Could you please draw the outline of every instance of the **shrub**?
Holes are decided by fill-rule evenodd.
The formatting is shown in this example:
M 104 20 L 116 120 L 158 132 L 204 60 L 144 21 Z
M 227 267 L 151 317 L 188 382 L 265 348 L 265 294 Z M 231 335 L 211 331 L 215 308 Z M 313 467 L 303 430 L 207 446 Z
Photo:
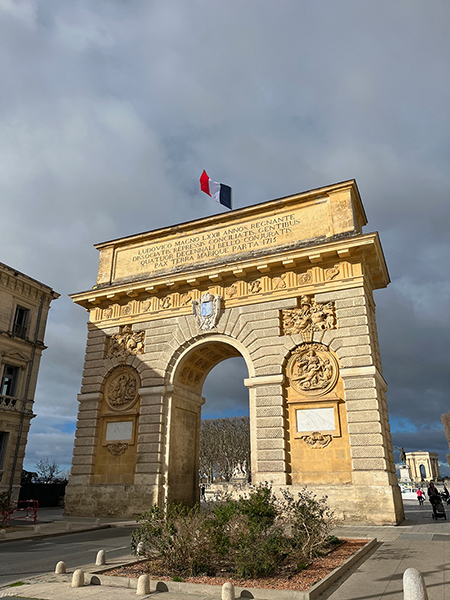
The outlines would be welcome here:
M 287 559 L 297 569 L 304 568 L 306 562 L 321 551 L 326 546 L 332 522 L 332 514 L 327 505 L 326 498 L 317 498 L 305 490 L 299 493 L 297 500 L 288 492 L 283 492 L 283 500 L 277 499 L 269 485 L 263 484 L 253 489 L 250 493 L 235 500 L 228 499 L 224 502 L 211 505 L 205 510 L 197 506 L 191 509 L 178 505 L 168 504 L 163 509 L 155 505 L 148 511 L 139 517 L 140 527 L 132 533 L 132 548 L 135 554 L 139 541 L 144 543 L 146 556 L 159 559 L 163 567 L 173 575 L 193 576 L 200 574 L 214 574 L 223 569 L 234 572 L 240 577 L 251 578 L 273 575 Z
M 211 558 L 214 552 L 205 522 L 204 515 L 200 512 L 199 507 L 189 508 L 174 504 L 167 504 L 163 510 L 156 505 L 137 519 L 142 525 L 132 533 L 131 542 L 133 553 L 136 554 L 138 542 L 143 542 L 145 547 L 144 554 L 148 557 L 152 556 L 160 558 L 165 566 L 169 571 L 193 576 L 202 573 L 210 573 Z
M 304 489 L 298 493 L 297 499 L 294 498 L 290 492 L 286 490 L 282 490 L 283 500 L 283 517 L 290 533 L 293 549 L 293 554 L 299 562 L 310 559 L 319 553 L 327 543 L 327 539 L 333 524 L 333 514 L 328 506 L 326 497 L 318 498 L 310 492 Z

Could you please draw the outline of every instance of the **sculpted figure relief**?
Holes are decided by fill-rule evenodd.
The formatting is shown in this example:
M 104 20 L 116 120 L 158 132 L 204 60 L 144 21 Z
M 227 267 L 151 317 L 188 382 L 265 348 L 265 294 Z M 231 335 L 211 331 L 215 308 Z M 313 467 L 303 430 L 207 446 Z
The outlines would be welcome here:
M 328 329 L 334 329 L 336 325 L 334 302 L 322 303 L 318 303 L 309 296 L 302 296 L 300 299 L 300 308 L 282 311 L 283 327 L 284 334 L 288 335 L 306 332 L 320 331 Z
M 133 332 L 130 326 L 125 325 L 120 333 L 111 336 L 107 354 L 107 358 L 124 358 L 128 355 L 135 355 L 142 354 L 144 350 L 145 331 L 139 331 Z
M 130 408 L 137 398 L 138 383 L 137 376 L 132 368 L 127 366 L 125 366 L 114 372 L 106 387 L 106 400 L 110 408 L 122 410 Z
M 326 347 L 318 343 L 307 343 L 301 345 L 294 353 L 288 364 L 288 376 L 292 385 L 297 391 L 308 394 L 323 394 L 330 390 L 336 383 L 338 372 L 338 368 L 336 360 Z

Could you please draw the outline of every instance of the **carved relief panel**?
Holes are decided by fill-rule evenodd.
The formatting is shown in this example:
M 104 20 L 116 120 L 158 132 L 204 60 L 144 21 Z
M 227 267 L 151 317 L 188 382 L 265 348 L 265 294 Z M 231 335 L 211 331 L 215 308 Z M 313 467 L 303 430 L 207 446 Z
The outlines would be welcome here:
M 284 335 L 302 334 L 304 341 L 311 341 L 313 333 L 317 331 L 322 331 L 336 328 L 336 319 L 334 302 L 322 303 L 318 303 L 310 296 L 303 295 L 300 299 L 300 308 L 282 310 L 282 323 Z
M 338 365 L 336 359 L 326 346 L 319 343 L 305 343 L 298 347 L 293 353 L 287 365 L 287 373 L 291 386 L 297 391 L 306 396 L 318 396 L 326 394 L 335 386 L 338 375 Z
M 335 355 L 326 345 L 315 342 L 304 342 L 293 351 L 286 365 L 287 386 L 287 400 L 289 415 L 291 445 L 292 477 L 293 483 L 309 484 L 314 481 L 326 484 L 341 483 L 349 483 L 351 476 L 351 461 L 346 412 L 342 381 L 339 377 L 339 364 Z M 311 318 L 308 326 L 315 326 Z
M 138 355 L 144 353 L 145 331 L 133 331 L 130 325 L 126 325 L 121 328 L 119 333 L 114 335 L 109 338 L 107 347 L 106 358 L 118 358 L 124 360 L 130 355 Z
M 103 388 L 103 397 L 96 435 L 96 456 L 95 471 L 92 477 L 92 484 L 106 483 L 110 484 L 125 483 L 133 483 L 137 457 L 137 436 L 139 419 L 140 401 L 138 390 L 141 385 L 139 375 L 136 369 L 129 365 L 122 364 L 112 369 L 105 378 Z M 125 329 L 115 337 L 114 343 L 118 345 L 119 352 L 127 352 L 126 341 L 132 339 L 136 341 L 136 337 L 128 337 L 131 332 Z M 137 350 L 136 345 L 131 350 Z

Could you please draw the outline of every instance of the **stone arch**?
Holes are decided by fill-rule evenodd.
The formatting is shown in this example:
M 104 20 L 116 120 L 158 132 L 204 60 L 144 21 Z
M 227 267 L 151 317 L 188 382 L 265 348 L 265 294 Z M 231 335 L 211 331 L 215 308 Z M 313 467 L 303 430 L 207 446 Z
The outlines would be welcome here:
M 255 373 L 255 369 L 249 352 L 243 343 L 233 337 L 226 334 L 208 334 L 200 336 L 196 336 L 184 342 L 172 355 L 169 361 L 166 376 L 166 381 L 168 385 L 174 385 L 178 373 L 182 364 L 186 361 L 186 357 L 201 348 L 205 347 L 205 344 L 220 344 L 232 347 L 236 352 L 235 356 L 242 356 L 248 369 L 249 377 L 253 377 Z M 205 374 L 202 383 L 211 369 L 219 363 L 220 361 L 212 365 L 210 369 Z M 223 360 L 234 355 L 230 354 L 230 356 L 224 356 Z
M 206 377 L 214 367 L 228 358 L 243 357 L 250 375 L 254 372 L 250 356 L 244 345 L 232 337 L 220 333 L 196 337 L 187 341 L 172 357 L 169 363 L 166 375 L 168 385 L 167 418 L 167 425 L 165 444 L 165 498 L 171 502 L 182 502 L 188 505 L 192 505 L 199 501 L 198 473 L 199 467 L 199 438 L 201 422 L 201 408 L 205 401 L 201 394 Z M 249 398 L 251 431 L 256 432 L 255 414 Z M 250 445 L 255 446 L 254 434 Z
M 165 498 L 194 502 L 193 465 L 187 466 L 192 478 L 188 486 L 182 477 L 177 490 L 170 480 L 173 441 L 184 436 L 173 424 L 176 410 L 185 421 L 184 432 L 195 433 L 202 404 L 201 390 L 205 377 L 213 365 L 237 353 L 244 357 L 250 376 L 244 381 L 249 390 L 251 419 L 254 426 L 252 453 L 253 481 L 271 481 L 274 486 L 303 485 L 308 477 L 315 492 L 328 495 L 331 506 L 342 519 L 388 524 L 398 523 L 403 516 L 390 435 L 383 375 L 377 337 L 373 291 L 387 286 L 389 277 L 377 233 L 362 233 L 366 219 L 355 181 L 349 181 L 195 221 L 99 244 L 100 257 L 97 284 L 91 289 L 71 297 L 89 311 L 88 339 L 71 479 L 66 496 L 66 514 L 102 514 L 108 497 L 108 513 L 136 515 Z M 122 361 L 141 373 L 137 459 L 133 484 L 91 484 L 96 464 L 97 443 L 94 424 L 101 420 L 102 384 L 109 369 Z M 339 367 L 338 385 L 314 399 L 308 394 L 294 396 L 285 373 L 289 354 L 303 342 L 323 343 L 335 354 Z M 325 399 L 332 405 L 333 395 L 348 423 L 348 445 L 330 462 L 337 468 L 311 470 L 312 463 L 320 466 L 341 438 L 326 430 L 311 432 L 310 464 L 294 463 L 296 450 L 306 445 L 306 432 L 294 430 L 298 418 L 291 405 L 318 407 Z M 343 459 L 352 461 L 350 476 L 333 483 L 331 474 L 349 472 L 341 468 Z M 114 337 L 120 359 L 110 357 L 108 337 Z

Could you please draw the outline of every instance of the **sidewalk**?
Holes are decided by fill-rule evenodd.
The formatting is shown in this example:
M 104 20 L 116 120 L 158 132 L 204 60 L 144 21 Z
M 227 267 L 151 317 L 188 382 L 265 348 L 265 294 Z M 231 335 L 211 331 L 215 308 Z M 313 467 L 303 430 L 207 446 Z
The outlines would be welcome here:
M 336 536 L 344 537 L 367 538 L 376 537 L 379 543 L 366 559 L 351 569 L 341 580 L 320 596 L 320 600 L 387 600 L 403 600 L 402 579 L 404 571 L 409 567 L 414 567 L 423 573 L 430 600 L 450 600 L 450 589 L 448 585 L 450 578 L 450 521 L 432 521 L 431 516 L 431 506 L 427 503 L 421 507 L 413 500 L 405 500 L 406 520 L 399 526 L 378 527 L 374 526 L 340 527 L 333 532 Z M 38 598 L 44 600 L 82 600 L 93 597 L 97 600 L 125 600 L 137 597 L 135 589 L 122 588 L 93 585 L 80 588 L 70 588 L 71 575 L 47 575 L 33 578 L 28 586 L 0 588 L 0 597 Z M 164 592 L 164 600 L 179 600 L 186 597 L 190 600 L 199 600 L 208 596 L 205 592 L 198 595 Z M 130 523 L 116 520 L 105 520 L 104 523 L 119 526 Z M 78 525 L 90 523 L 91 527 L 95 519 L 78 519 Z M 220 588 L 216 594 L 208 597 L 220 599 Z M 59 522 L 63 528 L 67 519 L 61 517 Z M 275 594 L 268 593 L 267 598 L 276 598 Z M 152 588 L 152 596 L 158 593 Z M 446 511 L 450 520 L 450 510 Z
M 63 508 L 39 508 L 36 523 L 22 520 L 10 520 L 10 528 L 5 530 L 5 534 L 0 535 L 0 544 L 4 542 L 47 537 L 95 530 L 113 526 L 120 527 L 136 525 L 136 520 L 126 520 L 111 517 L 99 519 L 87 517 L 79 517 L 65 516 Z

